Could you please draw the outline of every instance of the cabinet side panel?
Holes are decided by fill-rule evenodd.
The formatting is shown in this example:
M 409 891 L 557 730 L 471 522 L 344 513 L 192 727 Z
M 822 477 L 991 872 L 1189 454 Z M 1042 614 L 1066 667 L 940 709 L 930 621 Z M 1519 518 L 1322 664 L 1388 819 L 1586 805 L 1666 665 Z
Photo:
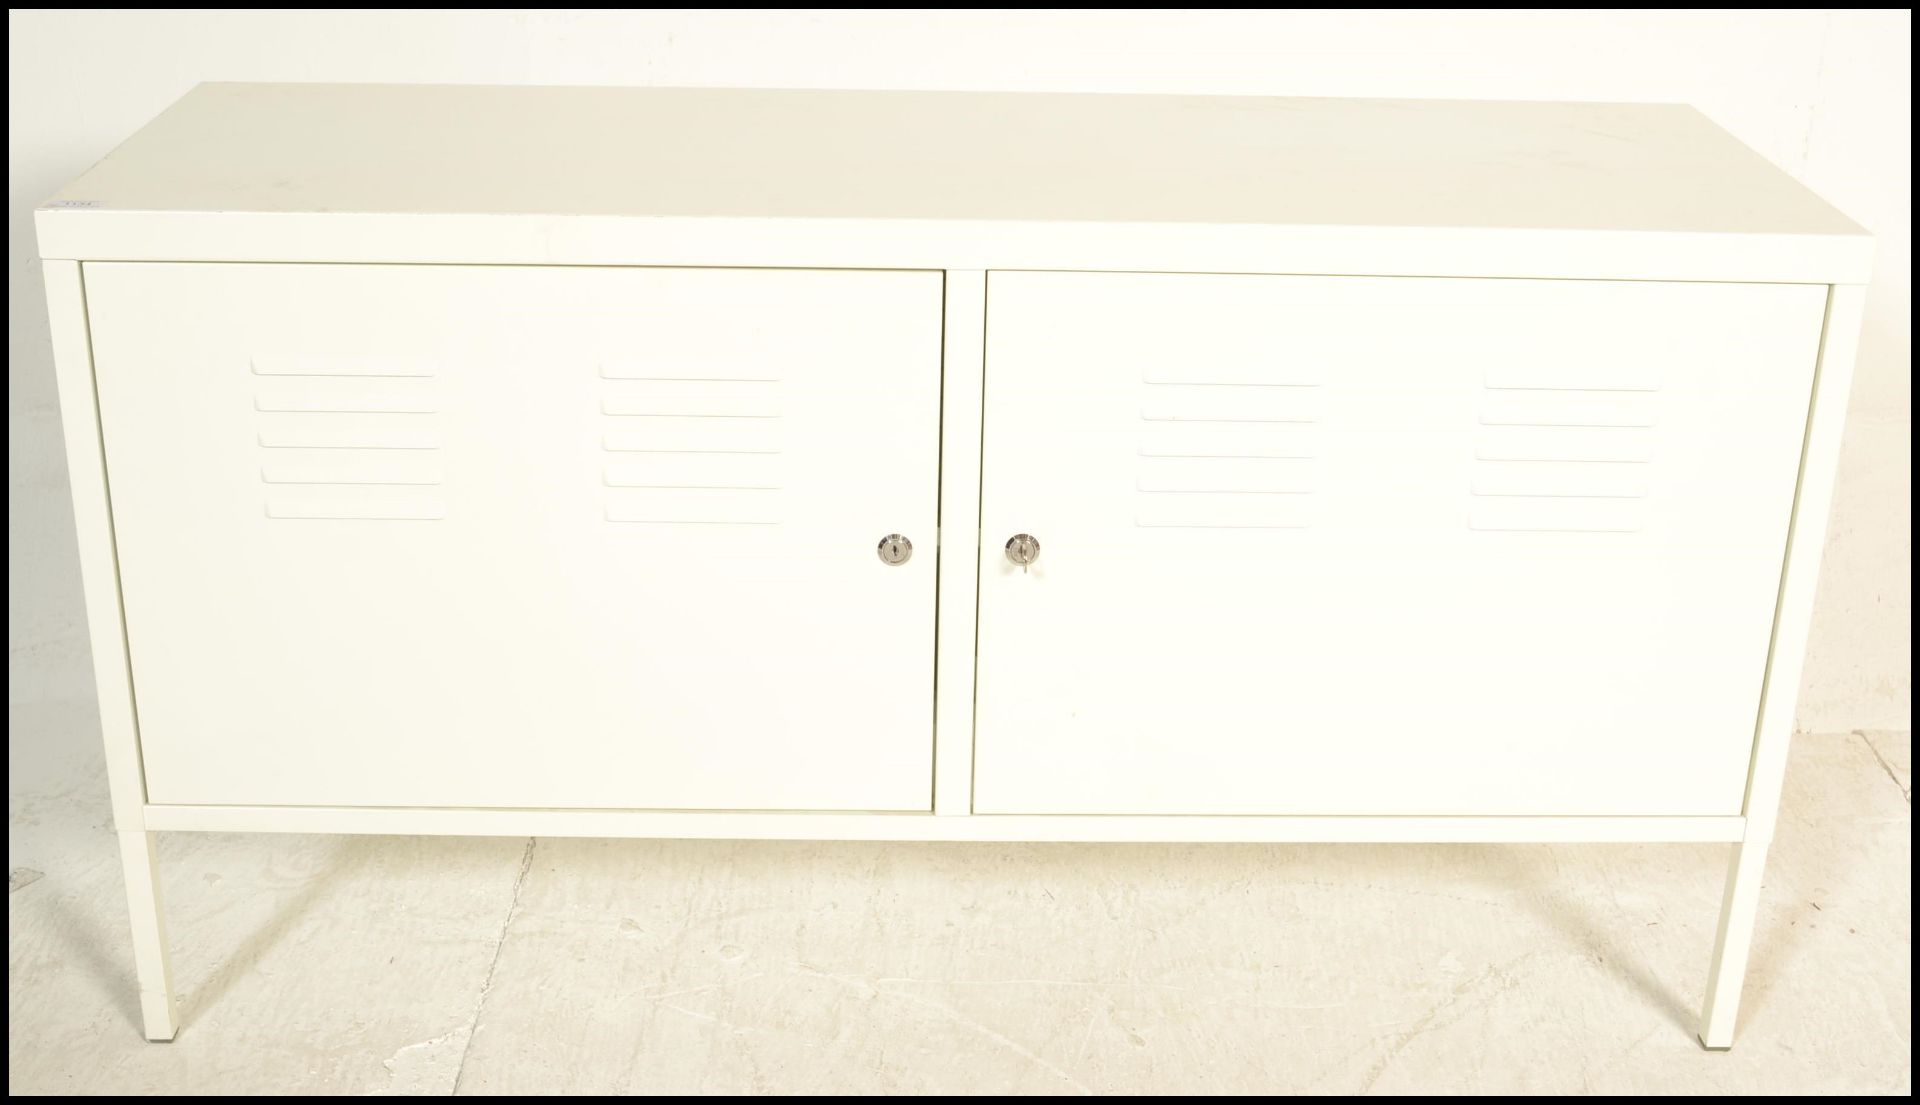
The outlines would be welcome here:
M 78 262 L 51 260 L 43 262 L 51 335 L 92 658 L 115 823 L 120 830 L 140 829 L 145 798 L 139 739 L 125 633 L 110 498 L 95 388 L 83 272 Z

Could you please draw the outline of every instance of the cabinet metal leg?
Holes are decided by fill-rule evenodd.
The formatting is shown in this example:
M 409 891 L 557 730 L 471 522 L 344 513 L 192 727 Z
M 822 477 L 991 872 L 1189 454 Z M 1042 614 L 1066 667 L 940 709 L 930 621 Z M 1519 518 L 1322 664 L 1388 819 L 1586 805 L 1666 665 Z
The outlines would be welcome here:
M 129 908 L 134 955 L 145 1036 L 152 1041 L 172 1040 L 177 1031 L 162 903 L 158 877 L 157 834 L 143 831 L 122 831 L 118 833 Z
M 1709 1049 L 1723 1050 L 1731 1047 L 1756 919 L 1769 841 L 1751 840 L 1733 846 L 1699 1029 L 1699 1040 Z

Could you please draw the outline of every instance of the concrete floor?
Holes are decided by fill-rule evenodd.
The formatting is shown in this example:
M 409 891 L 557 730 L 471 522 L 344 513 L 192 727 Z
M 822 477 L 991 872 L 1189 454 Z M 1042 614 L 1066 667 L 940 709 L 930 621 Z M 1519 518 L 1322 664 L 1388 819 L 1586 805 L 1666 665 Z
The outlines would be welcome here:
M 11 711 L 9 1015 L 11 1092 L 403 1093 L 626 1092 L 1908 1093 L 1910 1089 L 1910 742 L 1905 732 L 1802 736 L 1797 741 L 1735 1049 L 1707 1054 L 1692 1037 L 1724 872 L 1724 846 L 1048 846 L 745 843 L 166 835 L 161 852 L 183 1029 L 171 1045 L 140 1040 L 122 893 L 90 708 L 36 704 Z

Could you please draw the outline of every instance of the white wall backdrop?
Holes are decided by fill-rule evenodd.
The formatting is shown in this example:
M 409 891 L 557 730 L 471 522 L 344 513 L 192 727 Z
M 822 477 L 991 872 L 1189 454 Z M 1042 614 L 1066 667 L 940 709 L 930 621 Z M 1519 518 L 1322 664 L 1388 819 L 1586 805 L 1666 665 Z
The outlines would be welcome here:
M 971 89 L 1690 102 L 1877 233 L 1879 251 L 1800 717 L 1804 730 L 1907 728 L 1910 724 L 1910 12 L 1276 12 L 1272 13 L 744 12 L 207 12 L 42 10 L 10 13 L 9 336 L 10 704 L 20 706 L 92 693 L 30 208 L 200 81 L 326 81 Z

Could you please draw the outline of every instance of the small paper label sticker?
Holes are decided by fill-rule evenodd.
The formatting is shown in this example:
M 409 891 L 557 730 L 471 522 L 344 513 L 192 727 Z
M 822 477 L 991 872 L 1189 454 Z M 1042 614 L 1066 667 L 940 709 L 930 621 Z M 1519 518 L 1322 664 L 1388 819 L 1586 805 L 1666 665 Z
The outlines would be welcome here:
M 98 208 L 103 206 L 105 201 L 97 199 L 60 199 L 51 201 L 48 206 L 52 208 Z

